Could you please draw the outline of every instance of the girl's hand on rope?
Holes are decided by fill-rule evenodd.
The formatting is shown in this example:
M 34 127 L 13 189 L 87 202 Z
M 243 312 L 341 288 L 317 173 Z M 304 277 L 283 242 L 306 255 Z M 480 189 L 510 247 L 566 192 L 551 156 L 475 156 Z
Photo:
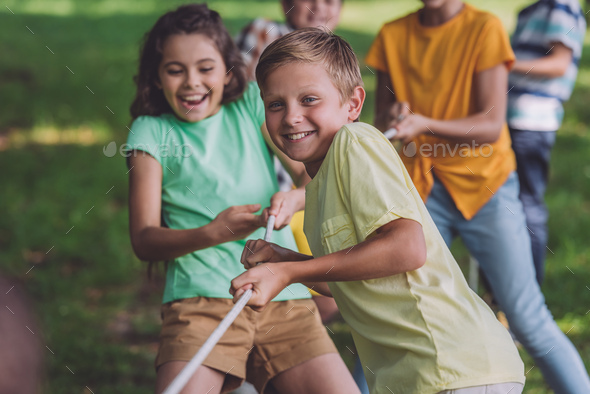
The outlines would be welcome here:
M 283 228 L 289 224 L 294 214 L 302 209 L 304 205 L 305 191 L 302 189 L 295 189 L 287 192 L 278 192 L 273 195 L 270 201 L 270 207 L 265 208 L 261 214 L 262 220 L 266 223 L 270 215 L 274 215 L 276 217 L 274 229 L 279 230 Z

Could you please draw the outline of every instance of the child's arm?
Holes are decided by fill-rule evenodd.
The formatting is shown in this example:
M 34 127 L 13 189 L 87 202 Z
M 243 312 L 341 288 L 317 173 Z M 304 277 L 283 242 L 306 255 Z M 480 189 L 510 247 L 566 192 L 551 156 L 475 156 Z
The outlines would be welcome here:
M 251 269 L 255 267 L 260 263 L 280 263 L 290 261 L 304 261 L 313 259 L 313 256 L 300 253 L 280 246 L 276 244 L 264 241 L 265 240 L 248 240 L 242 253 L 240 261 L 246 269 Z M 331 292 L 326 282 L 301 282 L 306 286 L 325 296 L 332 296 Z
M 533 76 L 551 78 L 557 78 L 564 75 L 572 61 L 573 52 L 574 51 L 560 42 L 552 42 L 553 47 L 547 55 L 536 59 L 524 60 L 516 60 L 512 69 L 511 72 L 523 74 L 527 74 Z
M 248 304 L 255 310 L 262 310 L 283 288 L 292 283 L 347 281 L 365 280 L 385 277 L 415 270 L 423 266 L 426 259 L 426 246 L 422 227 L 418 222 L 408 219 L 400 218 L 384 225 L 378 229 L 372 237 L 350 248 L 315 259 L 302 261 L 290 261 L 279 264 L 261 264 L 249 270 L 233 280 L 230 292 L 234 297 L 234 301 L 238 300 L 245 290 L 252 288 L 253 295 Z M 251 264 L 260 260 L 265 256 L 254 253 L 245 259 Z
M 507 100 L 506 96 L 508 71 L 504 63 L 474 74 L 473 95 L 475 111 L 472 115 L 464 118 L 448 120 L 437 120 L 413 112 L 407 103 L 396 103 L 395 97 L 390 90 L 392 85 L 391 79 L 386 72 L 378 72 L 376 100 L 376 126 L 383 132 L 390 128 L 396 128 L 398 132 L 394 138 L 403 142 L 407 143 L 420 134 L 431 134 L 451 139 L 460 142 L 474 142 L 479 144 L 492 143 L 498 139 L 505 121 L 506 105 Z M 401 120 L 398 115 L 404 115 Z
M 280 229 L 289 224 L 294 213 L 303 210 L 305 205 L 305 186 L 311 179 L 307 173 L 303 164 L 292 160 L 275 146 L 270 137 L 265 123 L 262 125 L 261 131 L 266 142 L 273 152 L 279 159 L 288 172 L 297 188 L 287 192 L 281 192 L 275 193 L 271 199 L 269 208 L 264 210 L 262 214 L 263 220 L 267 220 L 269 214 L 276 215 L 275 229 Z
M 129 220 L 131 243 L 138 258 L 145 261 L 158 261 L 167 260 L 185 255 L 196 250 L 202 249 L 225 242 L 242 239 L 263 225 L 260 215 L 253 214 L 261 208 L 259 204 L 236 206 L 231 207 L 221 212 L 211 223 L 198 228 L 183 230 L 170 229 L 161 226 L 161 195 L 162 167 L 156 159 L 149 155 L 140 154 L 129 157 L 130 162 L 129 183 Z

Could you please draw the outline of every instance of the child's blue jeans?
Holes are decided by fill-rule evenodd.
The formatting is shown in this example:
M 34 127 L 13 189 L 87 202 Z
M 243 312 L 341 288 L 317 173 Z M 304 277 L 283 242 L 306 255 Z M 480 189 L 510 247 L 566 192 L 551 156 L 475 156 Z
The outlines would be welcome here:
M 556 132 L 545 132 L 510 129 L 511 139 L 517 162 L 517 171 L 520 183 L 520 190 L 519 197 L 522 202 L 531 241 L 532 251 L 537 281 L 541 285 L 543 280 L 548 233 L 547 228 L 548 212 L 544 200 L 545 193 L 548 179 L 551 150 L 555 142 Z
M 547 382 L 556 393 L 590 393 L 590 380 L 580 357 L 573 345 L 556 324 L 545 303 L 544 297 L 536 280 L 530 245 L 530 240 L 521 203 L 518 197 L 519 183 L 517 173 L 513 172 L 502 187 L 498 190 L 486 205 L 470 220 L 465 220 L 442 184 L 436 179 L 431 193 L 426 204 L 428 210 L 446 243 L 450 245 L 455 236 L 460 236 L 470 252 L 477 260 L 492 289 L 495 298 L 507 317 L 512 331 L 535 361 L 535 366 L 540 368 Z

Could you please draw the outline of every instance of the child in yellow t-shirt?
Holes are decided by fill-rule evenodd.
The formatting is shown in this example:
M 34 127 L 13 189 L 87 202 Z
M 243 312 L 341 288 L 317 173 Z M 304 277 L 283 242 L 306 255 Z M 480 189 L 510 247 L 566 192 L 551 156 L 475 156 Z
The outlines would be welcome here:
M 394 127 L 397 131 L 395 138 L 405 144 L 401 157 L 416 187 L 445 242 L 449 245 L 455 236 L 460 236 L 472 255 L 477 259 L 493 291 L 495 298 L 507 317 L 512 331 L 530 354 L 552 388 L 559 393 L 575 393 L 590 392 L 590 382 L 583 363 L 575 348 L 554 322 L 536 280 L 529 237 L 522 206 L 518 198 L 518 178 L 508 129 L 505 122 L 508 71 L 514 60 L 507 35 L 497 17 L 456 0 L 424 1 L 424 7 L 418 11 L 384 25 L 374 42 L 367 57 L 367 64 L 378 70 L 376 110 L 376 124 L 383 132 Z
M 437 230 L 394 148 L 378 130 L 367 124 L 354 122 L 360 115 L 365 96 L 357 60 L 350 46 L 343 39 L 312 27 L 290 33 L 269 46 L 262 55 L 257 70 L 257 77 L 264 103 L 267 128 L 275 145 L 291 159 L 303 162 L 312 180 L 306 188 L 305 232 L 314 256 L 307 256 L 260 240 L 247 242 L 241 261 L 249 270 L 232 281 L 231 293 L 236 301 L 248 288 L 254 291 L 249 303 L 255 310 L 262 310 L 274 296 L 290 283 L 300 282 L 326 295 L 333 295 L 346 322 L 350 325 L 371 393 L 437 393 L 460 389 L 462 393 L 474 393 L 483 388 L 488 393 L 521 393 L 524 381 L 524 368 L 511 338 L 484 302 L 470 290 L 456 263 Z

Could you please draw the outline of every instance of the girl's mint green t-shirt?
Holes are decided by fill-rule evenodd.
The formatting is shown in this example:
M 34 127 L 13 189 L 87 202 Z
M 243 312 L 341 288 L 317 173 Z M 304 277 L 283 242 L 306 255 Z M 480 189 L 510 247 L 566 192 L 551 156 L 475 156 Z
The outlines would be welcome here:
M 187 123 L 179 120 L 172 114 L 165 114 L 158 117 L 144 116 L 137 118 L 132 124 L 125 149 L 128 155 L 151 154 L 162 166 L 162 224 L 172 229 L 187 229 L 200 227 L 209 223 L 222 211 L 234 205 L 261 204 L 262 208 L 269 206 L 271 197 L 278 189 L 272 157 L 260 130 L 264 120 L 264 109 L 256 83 L 250 83 L 242 98 L 222 106 L 217 114 L 196 123 Z M 218 298 L 232 298 L 229 293 L 230 281 L 245 270 L 239 261 L 247 240 L 240 240 L 219 244 L 169 261 L 163 302 L 199 296 Z M 305 285 L 295 284 L 283 290 L 273 301 L 308 298 L 310 294 Z M 297 250 L 291 230 L 289 226 L 273 233 L 271 241 L 287 248 Z M 247 239 L 263 238 L 265 229 L 261 227 Z

